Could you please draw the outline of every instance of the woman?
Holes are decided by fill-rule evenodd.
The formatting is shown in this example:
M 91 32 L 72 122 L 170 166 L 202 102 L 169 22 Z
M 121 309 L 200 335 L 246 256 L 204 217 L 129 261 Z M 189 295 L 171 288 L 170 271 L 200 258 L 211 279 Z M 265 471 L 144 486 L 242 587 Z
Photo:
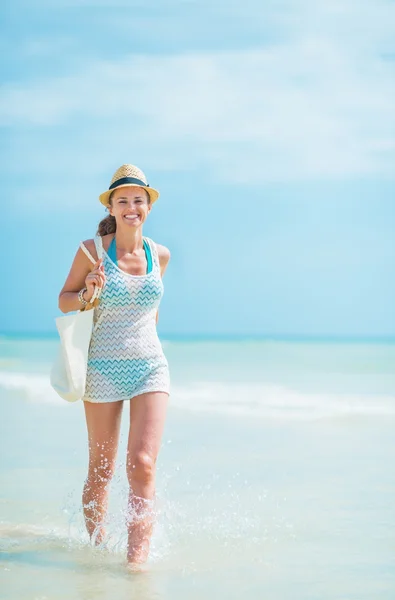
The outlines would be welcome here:
M 155 485 L 155 467 L 164 426 L 169 390 L 169 375 L 168 366 L 156 330 L 158 309 L 163 292 L 162 278 L 171 256 L 168 249 L 143 236 L 143 225 L 160 193 L 148 186 L 144 173 L 134 165 L 122 165 L 114 175 L 108 190 L 98 197 L 110 214 L 99 224 L 98 235 L 95 239 L 87 240 L 77 252 L 69 274 L 59 297 L 59 308 L 64 313 L 87 308 L 97 285 L 101 290 L 99 302 L 95 309 L 94 324 L 89 353 L 84 403 L 89 443 L 89 469 L 83 492 L 83 503 L 86 526 L 91 539 L 98 545 L 106 538 L 104 526 L 108 499 L 108 486 L 114 471 L 120 432 L 121 415 L 124 401 L 130 400 L 130 425 L 127 453 L 127 474 L 130 487 L 128 507 L 128 562 L 131 566 L 143 563 L 147 559 L 153 524 Z

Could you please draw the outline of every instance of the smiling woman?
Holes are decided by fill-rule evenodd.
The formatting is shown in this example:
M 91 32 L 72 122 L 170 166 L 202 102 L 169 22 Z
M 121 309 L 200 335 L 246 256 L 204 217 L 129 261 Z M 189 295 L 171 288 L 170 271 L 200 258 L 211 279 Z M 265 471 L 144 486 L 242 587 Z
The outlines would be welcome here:
M 84 402 L 89 442 L 89 470 L 83 493 L 83 505 L 87 529 L 93 541 L 99 544 L 105 541 L 104 524 L 108 499 L 108 485 L 114 472 L 120 429 L 123 402 L 130 400 L 130 428 L 127 455 L 127 472 L 130 488 L 127 519 L 128 525 L 128 564 L 134 565 L 144 562 L 148 556 L 150 539 L 154 522 L 155 468 L 163 431 L 169 392 L 169 369 L 156 329 L 157 312 L 163 293 L 162 277 L 171 256 L 168 249 L 143 236 L 142 228 L 159 194 L 147 184 L 144 173 L 134 165 L 123 165 L 115 174 L 108 190 L 100 196 L 100 200 L 107 208 L 110 214 L 99 225 L 97 238 L 84 242 L 85 250 L 79 249 L 59 299 L 59 306 L 63 312 L 84 308 L 90 303 L 96 286 L 102 289 L 99 304 L 95 307 L 94 324 L 89 351 Z M 86 254 L 93 256 L 94 265 L 93 270 Z
M 151 201 L 148 194 L 145 190 L 138 187 L 130 187 L 125 189 L 121 188 L 115 190 L 110 194 L 108 202 L 108 209 L 110 214 L 99 223 L 98 234 L 103 237 L 104 235 L 116 233 L 116 221 L 115 212 L 131 203 L 133 209 L 131 212 L 124 214 L 122 218 L 129 222 L 137 223 L 140 217 L 139 212 L 135 209 L 140 206 L 147 206 L 146 215 L 151 209 Z
M 139 187 L 145 182 L 138 177 L 125 176 L 126 172 L 130 175 L 142 175 L 136 170 L 128 169 L 129 165 L 124 165 L 115 174 L 109 190 L 100 196 L 100 200 L 108 209 L 110 214 L 100 222 L 98 230 L 99 235 L 102 236 L 116 232 L 116 220 L 115 213 L 119 207 L 125 207 L 131 200 L 134 206 L 147 206 L 146 216 L 150 212 L 153 202 L 155 202 L 159 195 L 157 191 L 151 188 L 149 192 L 143 187 Z M 122 218 L 134 223 L 138 222 L 140 216 L 138 210 L 133 210 L 124 214 Z

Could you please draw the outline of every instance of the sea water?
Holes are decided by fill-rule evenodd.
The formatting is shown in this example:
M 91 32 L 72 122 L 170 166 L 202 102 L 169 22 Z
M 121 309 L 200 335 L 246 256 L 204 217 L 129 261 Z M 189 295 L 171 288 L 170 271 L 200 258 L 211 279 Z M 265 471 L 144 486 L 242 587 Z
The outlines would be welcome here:
M 125 460 L 129 405 L 125 402 L 117 469 L 111 488 L 106 547 L 91 548 L 82 520 L 81 493 L 87 466 L 87 440 L 82 402 L 68 405 L 51 390 L 48 375 L 57 342 L 53 340 L 3 338 L 0 342 L 0 598 L 13 600 L 76 599 L 195 599 L 207 596 L 225 600 L 247 596 L 269 600 L 347 599 L 392 600 L 395 596 L 395 435 L 395 345 L 374 343 L 321 343 L 264 341 L 162 341 L 172 373 L 172 395 L 158 464 L 157 487 L 157 522 L 146 572 L 130 574 L 125 567 L 125 510 L 127 495 Z

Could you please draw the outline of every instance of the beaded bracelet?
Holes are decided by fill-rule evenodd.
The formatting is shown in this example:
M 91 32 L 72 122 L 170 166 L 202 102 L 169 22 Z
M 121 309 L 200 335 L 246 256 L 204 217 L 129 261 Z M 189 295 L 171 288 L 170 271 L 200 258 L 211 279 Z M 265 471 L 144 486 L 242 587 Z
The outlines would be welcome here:
M 78 299 L 85 309 L 86 305 L 87 307 L 88 302 L 84 299 L 83 295 L 87 290 L 86 286 L 85 288 L 81 289 L 78 293 Z

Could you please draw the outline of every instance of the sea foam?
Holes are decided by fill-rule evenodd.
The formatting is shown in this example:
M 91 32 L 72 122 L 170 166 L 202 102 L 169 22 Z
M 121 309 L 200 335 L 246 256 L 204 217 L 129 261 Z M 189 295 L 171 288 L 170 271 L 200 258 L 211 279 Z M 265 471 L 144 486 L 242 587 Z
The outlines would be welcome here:
M 224 382 L 214 382 L 209 381 L 186 384 L 173 384 L 171 393 L 170 406 L 187 411 L 207 412 L 227 415 L 274 419 L 309 420 L 353 416 L 395 416 L 395 397 L 391 395 L 373 395 L 328 393 L 324 390 L 320 393 L 302 391 L 285 386 L 270 383 Z M 67 407 L 67 403 L 59 397 L 50 386 L 49 375 L 2 371 L 0 375 L 0 391 L 2 396 L 6 393 L 16 394 L 21 400 L 36 403 L 48 403 Z

